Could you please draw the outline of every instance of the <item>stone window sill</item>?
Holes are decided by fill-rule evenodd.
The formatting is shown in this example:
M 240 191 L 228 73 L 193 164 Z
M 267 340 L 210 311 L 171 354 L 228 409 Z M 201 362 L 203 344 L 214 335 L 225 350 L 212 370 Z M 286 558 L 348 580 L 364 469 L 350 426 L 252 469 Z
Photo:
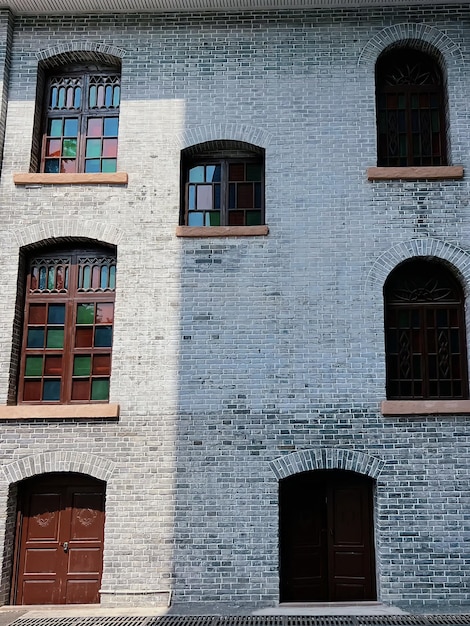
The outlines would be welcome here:
M 231 237 L 254 236 L 266 236 L 269 232 L 268 226 L 264 225 L 260 225 L 258 226 L 220 226 L 199 227 L 177 226 L 176 231 L 176 236 L 179 237 L 199 238 L 216 237 Z
M 101 184 L 126 185 L 128 182 L 128 174 L 125 172 L 118 172 L 114 173 L 74 173 L 66 174 L 24 173 L 17 173 L 13 174 L 13 180 L 15 185 L 20 186 L 61 185 L 68 185 L 81 184 L 90 185 Z
M 49 420 L 74 419 L 117 419 L 119 415 L 120 404 L 106 404 L 101 404 L 61 405 L 30 405 L 0 406 L 0 420 L 20 420 L 43 419 Z
M 386 400 L 381 403 L 381 413 L 384 415 L 392 415 L 396 416 L 401 415 L 430 415 L 461 414 L 470 414 L 470 400 Z
M 428 167 L 371 167 L 367 168 L 367 177 L 369 181 L 390 180 L 449 180 L 462 179 L 464 175 L 464 170 L 462 166 L 430 166 Z

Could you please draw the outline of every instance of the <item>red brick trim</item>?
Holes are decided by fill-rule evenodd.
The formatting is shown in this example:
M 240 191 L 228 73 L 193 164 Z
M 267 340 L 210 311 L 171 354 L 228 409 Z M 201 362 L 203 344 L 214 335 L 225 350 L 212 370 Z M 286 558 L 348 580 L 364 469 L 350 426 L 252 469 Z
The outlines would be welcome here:
M 386 400 L 381 403 L 381 411 L 383 415 L 428 415 L 451 414 L 470 414 L 470 400 Z
M 269 232 L 269 228 L 265 225 L 259 226 L 222 226 L 218 227 L 214 226 L 210 227 L 200 227 L 178 226 L 176 228 L 176 236 L 179 237 L 205 238 L 210 237 L 229 237 L 252 236 L 266 236 Z
M 369 181 L 380 180 L 434 180 L 459 179 L 463 178 L 464 172 L 463 166 L 430 166 L 428 167 L 371 167 L 367 168 L 367 177 Z
M 70 405 L 24 405 L 6 406 L 0 406 L 0 420 L 10 420 L 43 419 L 51 420 L 62 419 L 118 419 L 120 408 L 119 404 L 92 404 Z
M 14 173 L 13 180 L 15 185 L 60 185 L 65 184 L 69 185 L 80 184 L 128 184 L 128 174 L 125 172 L 117 172 L 115 173 L 76 173 L 66 174 L 24 173 Z

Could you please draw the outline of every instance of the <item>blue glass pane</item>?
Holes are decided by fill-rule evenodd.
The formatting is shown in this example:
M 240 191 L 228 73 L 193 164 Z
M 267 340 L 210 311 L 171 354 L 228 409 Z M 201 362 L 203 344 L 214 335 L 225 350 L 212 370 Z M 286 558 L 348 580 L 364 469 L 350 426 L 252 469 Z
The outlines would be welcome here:
M 120 102 L 120 88 L 119 86 L 115 86 L 114 90 L 113 101 L 113 105 L 114 107 L 118 107 Z
M 88 173 L 98 173 L 101 171 L 100 168 L 100 160 L 98 159 L 90 159 L 92 160 L 87 160 L 85 164 L 85 172 Z
M 69 119 L 65 119 L 64 128 L 64 136 L 67 137 L 77 137 L 78 135 L 78 119 L 76 118 L 67 118 Z
M 112 117 L 114 118 L 104 118 L 104 136 L 107 137 L 116 137 L 118 134 L 118 123 L 119 121 L 117 117 Z
M 58 104 L 59 108 L 63 108 L 65 104 L 65 99 L 66 91 L 64 87 L 59 88 Z
M 74 108 L 79 108 L 81 103 L 81 88 L 79 87 L 77 87 L 75 91 L 74 98 Z
M 220 182 L 221 178 L 220 179 L 221 173 L 221 169 L 220 165 L 210 165 L 206 167 L 206 182 Z
M 27 348 L 44 348 L 44 336 L 45 338 L 44 328 L 28 328 L 27 343 Z
M 49 305 L 48 314 L 48 324 L 52 324 L 63 325 L 65 322 L 65 304 L 57 304 L 55 305 Z
M 192 168 L 191 168 L 189 172 L 189 182 L 205 182 L 204 179 L 204 166 L 196 166 Z
M 91 108 L 96 106 L 97 96 L 97 89 L 95 85 L 94 85 L 90 87 L 89 92 L 89 105 Z
M 204 214 L 201 212 L 190 212 L 188 216 L 188 225 L 191 226 L 203 226 Z
M 101 269 L 100 284 L 100 288 L 105 290 L 108 286 L 108 275 L 109 269 L 107 266 L 103 266 Z
M 195 186 L 190 184 L 188 192 L 189 198 L 189 210 L 194 210 L 195 208 Z
M 56 137 L 60 137 L 62 134 L 62 119 L 51 119 L 49 122 L 49 136 Z
M 217 185 L 214 185 L 214 208 L 216 209 L 220 209 L 221 207 L 221 187 L 219 184 L 215 184 Z
M 60 401 L 60 379 L 58 380 L 45 380 L 43 388 L 43 401 Z
M 112 326 L 101 326 L 95 328 L 95 341 L 94 343 L 95 347 L 112 347 Z
M 41 290 L 46 288 L 46 284 L 47 268 L 43 266 L 41 266 L 39 272 L 39 287 Z
M 106 108 L 110 108 L 112 105 L 113 89 L 111 85 L 107 85 L 105 91 L 105 104 Z
M 109 286 L 111 289 L 115 289 L 116 275 L 116 267 L 114 266 L 110 268 L 110 277 Z
M 45 162 L 45 173 L 59 173 L 59 159 L 47 159 Z
M 51 95 L 50 104 L 51 108 L 55 108 L 57 105 L 58 95 L 58 91 L 57 87 L 53 87 L 51 91 Z

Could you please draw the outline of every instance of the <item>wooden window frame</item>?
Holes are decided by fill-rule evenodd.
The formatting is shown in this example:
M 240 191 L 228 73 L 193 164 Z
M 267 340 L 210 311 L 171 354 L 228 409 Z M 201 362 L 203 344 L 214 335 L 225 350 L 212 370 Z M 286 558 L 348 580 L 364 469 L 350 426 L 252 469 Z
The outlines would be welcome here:
M 108 138 L 118 140 L 119 118 L 120 105 L 109 107 L 91 107 L 89 101 L 89 89 L 91 78 L 109 78 L 119 76 L 118 86 L 120 100 L 120 67 L 105 68 L 98 66 L 82 66 L 74 65 L 49 73 L 47 77 L 43 105 L 43 113 L 40 164 L 40 174 L 69 176 L 75 174 L 115 174 L 117 170 L 117 153 L 115 158 L 116 164 L 114 171 L 102 171 L 102 162 L 105 158 L 102 147 L 100 157 L 100 171 L 86 171 L 86 154 L 87 126 L 89 120 L 102 118 L 104 119 L 117 118 L 117 134 Z M 60 166 L 59 171 L 48 171 L 46 167 L 46 161 L 52 161 L 54 158 L 47 159 L 47 141 L 52 137 L 48 135 L 49 121 L 56 119 L 74 119 L 78 118 L 77 151 L 76 161 L 74 170 L 64 171 Z M 51 110 L 50 105 L 51 99 L 52 81 L 59 78 L 81 79 L 81 102 L 80 107 L 67 109 L 61 108 Z M 91 136 L 87 138 L 106 139 L 104 132 L 100 137 Z M 59 165 L 66 160 L 61 153 L 59 160 Z M 63 134 L 56 138 L 64 139 Z
M 114 250 L 106 248 L 79 248 L 75 249 L 55 249 L 32 255 L 28 260 L 26 274 L 26 283 L 21 356 L 19 370 L 18 405 L 51 405 L 109 403 L 109 387 L 111 371 L 112 341 L 114 318 L 116 256 Z M 38 289 L 32 289 L 32 267 L 37 265 L 38 258 L 45 263 L 59 258 L 69 261 L 68 288 Z M 78 288 L 79 258 L 96 259 L 95 267 L 107 267 L 109 276 L 113 268 L 114 278 L 110 280 L 110 286 L 103 288 L 86 287 Z M 31 313 L 31 305 L 39 305 L 48 314 L 51 305 L 64 306 L 64 324 L 49 321 L 45 316 L 42 322 L 34 322 Z M 60 397 L 52 399 L 43 399 L 43 385 L 46 380 L 60 380 Z M 77 320 L 77 311 L 80 304 L 94 304 L 93 322 L 79 324 Z M 63 347 L 46 347 L 46 336 L 49 330 L 59 330 L 63 329 Z M 88 376 L 74 373 L 74 359 L 81 356 L 90 357 L 90 372 Z M 88 398 L 72 398 L 72 382 L 86 381 L 86 377 L 89 382 Z M 93 381 L 108 381 L 108 398 L 92 399 Z M 42 357 L 42 375 L 26 373 L 27 357 Z M 91 329 L 92 345 L 80 347 L 76 345 L 76 336 L 78 329 Z M 113 315 L 111 321 L 99 322 L 97 308 L 100 303 L 112 304 Z M 40 384 L 41 390 L 40 398 L 29 399 L 25 397 L 25 388 L 27 379 Z M 43 346 L 28 347 L 28 330 L 43 330 Z M 111 333 L 110 345 L 94 346 L 96 337 L 95 330 L 100 327 Z M 61 371 L 49 375 L 45 373 L 46 362 L 48 357 L 62 358 Z M 95 357 L 104 357 L 109 364 L 107 373 L 91 370 Z M 97 264 L 101 260 L 102 266 Z

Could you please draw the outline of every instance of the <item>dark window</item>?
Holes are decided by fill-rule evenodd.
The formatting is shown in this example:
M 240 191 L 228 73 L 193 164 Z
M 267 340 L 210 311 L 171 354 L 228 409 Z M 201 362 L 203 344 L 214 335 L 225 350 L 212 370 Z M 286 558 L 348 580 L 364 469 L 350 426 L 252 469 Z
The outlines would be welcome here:
M 27 269 L 25 308 L 19 388 L 19 403 L 41 403 L 106 402 L 109 398 L 116 270 L 116 255 L 105 249 L 85 249 L 81 250 L 57 250 L 30 258 Z
M 120 97 L 120 73 L 117 69 L 98 70 L 95 65 L 93 70 L 82 68 L 70 68 L 66 71 L 50 74 L 47 79 L 46 88 L 45 115 L 43 130 L 41 162 L 41 171 L 47 173 L 80 173 L 116 172 Z
M 379 58 L 376 68 L 376 94 L 378 153 L 378 166 L 437 166 L 446 164 L 445 103 L 442 71 L 434 59 L 430 56 L 419 51 L 407 48 L 391 50 Z
M 437 262 L 424 260 L 416 260 L 404 263 L 391 273 L 385 284 L 385 318 L 387 399 L 468 399 L 467 360 L 464 303 L 463 293 L 460 285 L 449 270 Z
M 184 206 L 182 212 L 182 223 L 189 226 L 250 226 L 264 224 L 264 160 L 260 149 L 241 148 L 234 142 L 224 142 L 225 146 L 233 144 L 232 150 L 216 151 L 212 145 L 207 144 L 188 155 L 183 153 Z

